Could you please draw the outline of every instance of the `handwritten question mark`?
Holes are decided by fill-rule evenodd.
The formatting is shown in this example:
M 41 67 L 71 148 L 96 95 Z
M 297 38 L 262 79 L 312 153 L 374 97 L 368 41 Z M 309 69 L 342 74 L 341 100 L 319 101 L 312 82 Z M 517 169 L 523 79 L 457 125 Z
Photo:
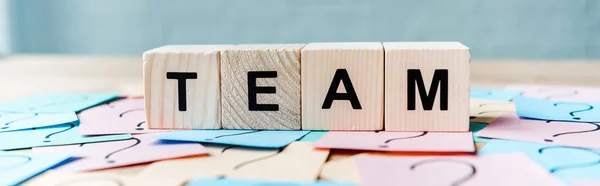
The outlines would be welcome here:
M 572 90 L 574 91 L 570 91 L 566 93 L 563 93 L 553 94 L 545 97 L 544 99 L 551 99 L 552 97 L 557 98 L 555 97 L 566 96 L 575 96 L 579 94 L 580 93 L 576 90 Z M 551 88 L 547 89 L 539 89 L 538 92 L 545 92 L 553 90 L 554 89 Z
M 136 111 L 143 111 L 146 109 L 142 108 L 138 108 L 134 109 L 131 109 L 123 112 L 119 114 L 119 117 L 122 118 L 125 114 L 130 113 Z M 139 122 L 136 126 L 136 130 L 144 130 L 144 128 L 140 126 L 145 123 L 147 122 L 145 121 L 141 121 L 143 122 Z M 115 108 L 113 107 L 115 106 L 111 107 L 111 108 Z
M 72 124 L 68 124 L 69 126 L 69 128 L 59 131 L 49 134 L 46 137 L 45 135 L 45 140 L 42 142 L 51 142 L 51 141 L 50 137 L 56 134 L 58 134 L 69 130 L 75 127 L 76 126 Z M 34 130 L 36 129 L 34 128 L 33 128 Z
M 472 164 L 468 162 L 456 160 L 446 159 L 429 159 L 417 162 L 410 166 L 410 170 L 413 171 L 419 166 L 426 164 L 428 164 L 438 162 L 449 162 L 469 166 L 470 170 L 471 170 L 469 174 L 460 178 L 455 181 L 451 183 L 451 186 L 456 186 L 462 184 L 470 179 L 475 176 L 476 172 L 476 167 Z
M 568 165 L 551 168 L 550 171 L 553 174 L 561 170 L 569 169 L 574 168 L 579 168 L 592 166 L 599 165 L 600 163 L 600 153 L 588 148 L 567 147 L 564 146 L 552 146 L 548 147 L 545 147 L 538 149 L 538 154 L 542 154 L 546 151 L 552 149 L 576 149 L 591 153 L 597 156 L 597 160 L 595 161 L 584 163 Z
M 108 177 L 99 177 L 93 178 L 85 177 L 87 178 L 71 179 L 64 180 L 56 184 L 55 186 L 68 186 L 85 185 L 89 185 L 91 181 L 91 183 L 98 183 L 104 186 L 108 185 L 110 182 L 111 184 L 110 185 L 121 186 L 125 186 L 125 184 L 122 180 L 118 178 Z
M 589 108 L 577 110 L 568 113 L 576 120 L 580 120 L 582 118 L 578 117 L 577 117 L 573 114 L 580 112 L 588 111 L 593 109 L 594 107 L 591 105 L 584 103 L 554 103 L 553 106 L 557 107 L 559 105 L 584 105 L 588 107 Z
M 407 139 L 416 138 L 426 135 L 428 132 L 425 131 L 420 134 L 415 135 L 413 136 L 401 137 L 389 139 L 385 141 L 383 145 L 379 145 L 379 147 L 383 148 L 387 148 L 390 146 L 386 145 L 390 142 L 397 140 Z
M 261 132 L 263 130 L 254 130 L 252 131 L 244 132 L 231 134 L 221 135 L 211 138 L 204 139 L 207 140 L 213 140 L 219 138 L 233 136 L 243 135 L 253 133 Z
M 278 149 L 277 153 L 253 159 L 240 163 L 234 166 L 234 170 L 238 169 L 249 164 L 263 160 L 268 159 L 280 154 L 282 152 L 283 148 L 278 148 Z M 233 146 L 228 146 L 224 148 L 221 152 L 221 153 L 225 153 L 225 152 L 230 149 L 242 147 L 240 146 L 238 146 L 232 145 Z
M 38 113 L 34 113 L 34 115 L 32 116 L 27 117 L 23 118 L 21 118 L 5 123 L 3 127 L 0 129 L 8 129 L 9 127 L 8 125 L 13 123 L 19 121 L 27 119 L 30 119 L 38 116 Z
M 470 115 L 469 119 L 476 119 L 477 117 L 478 116 L 484 114 L 489 113 L 500 112 L 498 113 L 510 112 L 506 110 L 487 110 L 489 111 L 484 111 L 477 113 L 477 116 L 471 116 Z M 478 108 L 483 108 L 488 106 L 499 105 L 505 105 L 509 103 L 504 103 L 500 102 L 496 103 L 495 102 L 493 103 L 485 103 L 479 104 Z
M 8 154 L 6 155 L 0 155 L 0 159 L 9 159 L 7 160 L 14 159 L 21 159 L 24 161 L 19 161 L 15 160 L 7 161 L 4 163 L 0 164 L 0 171 L 4 171 L 9 170 L 14 168 L 19 167 L 28 163 L 33 159 L 29 156 L 25 155 L 20 155 Z
M 140 144 L 141 142 L 141 140 L 137 138 L 133 137 L 132 138 L 124 140 L 118 140 L 121 141 L 125 141 L 134 140 L 135 142 L 135 143 L 131 145 L 117 150 L 109 153 L 109 154 L 106 155 L 104 159 L 108 162 L 106 163 L 114 163 L 117 161 L 115 160 L 110 159 L 111 156 L 119 152 L 124 151 L 128 149 L 132 148 Z M 83 143 L 79 145 L 81 147 L 88 143 Z
M 584 124 L 590 124 L 596 126 L 596 128 L 595 129 L 579 131 L 574 131 L 561 133 L 555 134 L 551 137 L 555 138 L 562 135 L 575 134 L 580 133 L 584 133 L 596 131 L 600 130 L 600 126 L 598 124 L 590 122 L 586 123 L 581 123 Z M 544 141 L 549 142 L 553 142 L 553 139 L 544 139 Z M 552 122 L 553 121 L 549 120 L 545 122 L 548 123 Z

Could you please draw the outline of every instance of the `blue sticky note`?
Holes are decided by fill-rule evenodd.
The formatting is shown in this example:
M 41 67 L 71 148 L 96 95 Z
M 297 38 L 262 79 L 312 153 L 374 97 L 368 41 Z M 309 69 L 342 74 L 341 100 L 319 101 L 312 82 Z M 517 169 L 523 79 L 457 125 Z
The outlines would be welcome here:
M 190 181 L 185 186 L 353 186 L 355 185 L 350 183 L 330 182 L 322 181 L 308 182 L 304 181 L 304 182 L 300 181 L 292 182 L 275 182 L 271 181 L 249 180 L 241 180 L 219 179 L 198 179 Z
M 515 97 L 521 95 L 522 93 L 521 91 L 513 90 L 492 89 L 476 88 L 471 88 L 470 91 L 470 98 L 487 100 L 502 101 L 510 101 Z
M 0 150 L 8 150 L 19 149 L 43 146 L 63 145 L 74 144 L 97 142 L 120 140 L 128 139 L 132 138 L 130 134 L 95 136 L 83 136 L 79 134 L 77 125 L 73 124 L 64 124 L 62 125 L 58 125 L 46 127 L 5 132 L 0 132 Z
M 520 152 L 524 153 L 530 158 L 552 173 L 555 176 L 565 181 L 585 179 L 600 179 L 600 150 L 595 150 L 580 148 L 575 148 L 562 146 L 542 144 L 503 140 L 494 140 L 489 141 L 484 147 L 484 148 L 478 151 L 478 154 L 488 154 L 509 153 Z
M 248 130 L 187 130 L 183 131 L 177 131 L 165 133 L 158 136 L 159 139 L 166 140 L 188 141 L 209 143 L 233 145 L 252 147 L 273 148 L 281 148 L 311 132 L 309 131 L 284 131 Z
M 571 102 L 556 101 L 550 100 L 529 98 L 520 96 L 515 98 L 516 111 L 519 116 L 524 117 L 545 120 L 565 121 L 580 122 L 600 122 L 600 103 Z
M 0 151 L 0 185 L 16 185 L 21 183 L 33 177 L 58 164 L 68 159 L 70 155 L 66 154 L 48 154 L 28 153 L 24 153 L 6 152 Z
M 0 112 L 0 132 L 17 130 L 34 128 L 39 127 L 43 127 L 55 125 L 71 123 L 78 122 L 78 116 L 73 112 L 51 113 L 8 113 Z
M 327 131 L 309 131 L 311 132 L 307 134 L 298 140 L 299 141 L 304 141 L 313 142 L 318 141 L 321 137 L 327 133 Z
M 0 104 L 0 111 L 9 112 L 78 112 L 83 110 L 115 98 L 120 94 L 116 93 L 91 93 L 89 94 L 40 94 L 5 103 Z
M 484 123 L 472 122 L 470 122 L 470 127 L 473 134 L 473 136 L 474 142 L 478 142 L 483 143 L 487 142 L 491 139 L 487 138 L 484 138 L 476 136 L 475 137 L 475 133 L 479 131 L 488 125 L 489 124 Z

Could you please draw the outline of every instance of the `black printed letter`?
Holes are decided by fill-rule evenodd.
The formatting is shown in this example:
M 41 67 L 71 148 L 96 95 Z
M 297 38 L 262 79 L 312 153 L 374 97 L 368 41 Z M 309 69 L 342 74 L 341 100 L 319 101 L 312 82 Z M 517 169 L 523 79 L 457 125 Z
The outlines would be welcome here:
M 408 69 L 407 74 L 407 106 L 408 110 L 416 110 L 416 106 L 415 83 L 419 90 L 420 99 L 423 106 L 424 110 L 432 110 L 439 85 L 440 87 L 440 110 L 448 110 L 448 69 L 436 69 L 434 73 L 432 83 L 429 89 L 429 93 L 426 91 L 422 75 L 420 69 Z
M 278 111 L 279 109 L 278 104 L 257 104 L 257 94 L 260 93 L 272 94 L 276 93 L 276 87 L 256 87 L 256 78 L 277 78 L 277 71 L 249 71 L 248 74 L 248 103 L 250 111 Z
M 330 109 L 332 104 L 334 100 L 349 100 L 354 110 L 355 109 L 362 109 L 356 93 L 346 69 L 337 69 L 329 89 L 326 96 L 325 100 L 322 106 L 322 109 Z M 336 93 L 339 86 L 340 82 L 344 84 L 344 88 L 346 89 L 346 93 Z
M 166 78 L 169 79 L 177 79 L 178 83 L 178 93 L 179 111 L 186 111 L 187 109 L 186 102 L 186 79 L 197 79 L 197 73 L 193 72 L 167 72 L 166 74 Z

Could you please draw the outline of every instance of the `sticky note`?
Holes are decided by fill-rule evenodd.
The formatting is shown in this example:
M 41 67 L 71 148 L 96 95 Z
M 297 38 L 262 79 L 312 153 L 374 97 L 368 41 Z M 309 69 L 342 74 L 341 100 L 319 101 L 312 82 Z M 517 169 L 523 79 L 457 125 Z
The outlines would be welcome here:
M 71 145 L 76 147 L 76 151 L 71 151 L 73 157 L 83 157 L 58 168 L 56 170 L 78 172 L 96 170 L 155 161 L 196 155 L 207 154 L 208 152 L 201 144 L 189 142 L 162 141 L 155 138 L 155 134 L 144 134 L 142 135 L 133 135 L 131 139 L 126 140 L 112 141 L 100 143 L 87 143 L 76 145 Z
M 514 141 L 502 140 L 490 140 L 478 153 L 479 155 L 500 154 L 518 152 L 524 153 L 532 160 L 536 162 L 548 171 L 550 171 L 554 176 L 566 181 L 581 179 L 600 179 L 600 162 L 600 151 L 583 148 L 576 148 L 561 146 Z M 497 162 L 500 162 L 505 163 L 504 159 Z M 534 185 L 544 185 L 542 184 L 531 184 Z M 515 166 L 520 168 L 521 170 L 522 166 Z
M 521 119 L 514 113 L 507 113 L 496 120 L 480 131 L 476 133 L 476 136 L 491 138 L 505 139 L 541 143 L 545 143 L 557 145 L 562 145 L 574 147 L 593 148 L 600 148 L 600 129 L 600 125 L 595 123 L 587 123 L 565 122 L 539 120 Z
M 117 97 L 119 93 L 94 93 L 82 94 L 48 93 L 46 94 L 39 94 L 0 104 L 0 111 L 9 112 L 77 112 L 101 103 Z
M 274 182 L 270 181 L 250 180 L 242 180 L 220 179 L 195 179 L 185 185 L 188 186 L 208 186 L 206 185 L 215 186 L 265 186 L 269 185 L 270 186 L 277 186 L 275 185 L 284 186 L 353 186 L 355 185 L 350 183 L 346 183 L 328 182 L 324 181 L 306 182 L 307 181 L 299 182 Z
M 516 186 L 529 186 L 533 185 L 556 186 L 563 185 L 560 181 L 556 180 L 541 167 L 529 159 L 524 154 L 516 153 L 505 154 L 478 156 L 415 156 L 411 157 L 395 156 L 384 157 L 378 156 L 364 156 L 356 158 L 357 164 L 360 174 L 361 185 L 368 186 L 386 186 L 409 185 L 450 185 L 473 186 L 483 185 L 490 186 L 503 186 L 507 185 Z
M 600 102 L 600 87 L 586 87 L 564 86 L 546 85 L 524 84 L 515 84 L 504 87 L 508 90 L 513 90 L 522 91 L 524 97 L 528 97 L 532 98 L 553 100 L 558 101 L 581 102 Z
M 327 131 L 309 131 L 311 132 L 307 134 L 298 140 L 299 141 L 304 141 L 313 142 L 318 141 L 321 137 L 327 133 Z
M 485 100 L 506 101 L 510 101 L 515 97 L 521 94 L 522 93 L 521 91 L 513 90 L 492 89 L 480 88 L 471 88 L 470 91 L 470 98 L 481 99 Z
M 21 183 L 29 179 L 62 162 L 69 158 L 69 154 L 48 154 L 28 153 L 24 153 L 6 152 L 0 151 L 0 185 L 16 185 Z
M 177 131 L 165 133 L 158 136 L 158 138 L 165 140 L 190 141 L 208 143 L 223 144 L 245 146 L 252 147 L 275 148 L 283 147 L 309 133 L 311 131 L 277 131 L 255 130 L 187 130 L 185 131 Z
M 455 132 L 451 133 L 433 132 L 352 132 L 330 131 L 322 137 L 319 141 L 315 142 L 315 147 L 320 148 L 345 149 L 362 150 L 389 151 L 397 151 L 430 152 L 474 152 L 475 149 L 471 132 L 465 132 L 461 133 Z
M 487 138 L 481 137 L 474 135 L 477 133 L 475 132 L 479 132 L 482 129 L 486 127 L 489 124 L 484 123 L 470 122 L 470 124 L 471 130 L 474 136 L 473 137 L 474 142 L 483 143 L 487 142 L 490 140 Z
M 80 122 L 80 134 L 87 135 L 120 134 L 133 133 L 140 133 L 163 132 L 168 130 L 148 129 L 145 119 L 144 100 L 142 99 L 134 99 L 131 98 L 127 99 L 120 99 L 108 102 L 108 103 L 99 105 L 83 111 L 79 114 Z
M 546 120 L 568 121 L 581 122 L 600 122 L 600 103 L 571 102 L 567 102 L 521 97 L 517 97 L 515 100 L 517 114 L 522 117 Z
M 7 150 L 27 148 L 42 146 L 62 145 L 73 144 L 97 142 L 119 140 L 128 139 L 132 136 L 128 134 L 99 136 L 83 136 L 78 133 L 78 127 L 74 124 L 64 124 L 62 125 L 58 125 L 46 127 L 5 132 L 0 132 L 0 150 Z
M 506 112 L 514 112 L 515 108 L 514 103 L 502 101 L 495 101 L 475 99 L 470 99 L 470 122 L 486 123 L 490 123 L 500 116 Z
M 51 113 L 10 113 L 0 112 L 0 132 L 34 128 L 38 127 L 42 127 L 62 124 L 73 123 L 78 121 L 77 115 L 73 112 Z

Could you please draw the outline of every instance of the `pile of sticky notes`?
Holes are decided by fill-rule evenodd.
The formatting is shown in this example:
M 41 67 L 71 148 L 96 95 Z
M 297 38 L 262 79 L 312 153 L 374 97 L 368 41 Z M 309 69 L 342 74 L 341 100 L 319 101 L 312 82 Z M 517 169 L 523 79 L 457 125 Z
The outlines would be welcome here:
M 118 93 L 71 94 L 40 94 L 0 104 L 0 185 L 135 185 L 154 186 L 184 185 L 255 186 L 278 185 L 319 186 L 341 186 L 364 185 L 370 186 L 405 185 L 507 185 L 513 186 L 591 184 L 600 183 L 600 97 L 600 88 L 539 85 L 511 85 L 503 89 L 471 88 L 470 108 L 471 131 L 467 132 L 444 132 L 422 131 L 401 132 L 385 131 L 335 131 L 222 129 L 178 130 L 153 129 L 148 127 L 146 111 L 143 97 L 124 96 Z

